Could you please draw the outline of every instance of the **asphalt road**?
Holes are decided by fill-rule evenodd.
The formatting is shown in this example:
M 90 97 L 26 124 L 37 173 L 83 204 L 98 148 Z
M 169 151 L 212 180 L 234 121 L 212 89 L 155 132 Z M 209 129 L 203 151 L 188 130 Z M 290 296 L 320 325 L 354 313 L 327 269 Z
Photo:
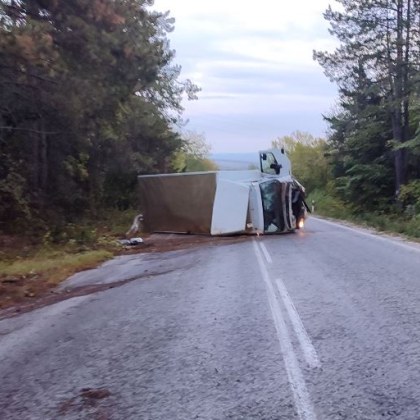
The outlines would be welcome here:
M 419 420 L 420 414 L 420 248 L 415 245 L 311 218 L 304 230 L 294 234 L 260 237 L 224 246 L 211 246 L 162 254 L 121 257 L 96 270 L 75 277 L 64 286 L 68 288 L 95 283 L 112 282 L 115 287 L 71 299 L 0 322 L 0 419 L 187 419 L 388 419 Z M 119 285 L 115 281 L 129 280 Z

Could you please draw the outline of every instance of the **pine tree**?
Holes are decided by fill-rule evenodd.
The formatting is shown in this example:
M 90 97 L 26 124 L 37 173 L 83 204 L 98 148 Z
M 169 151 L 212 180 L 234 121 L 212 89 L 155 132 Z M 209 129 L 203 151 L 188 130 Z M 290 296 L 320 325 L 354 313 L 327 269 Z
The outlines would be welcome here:
M 181 98 L 186 93 L 193 97 L 197 89 L 190 81 L 180 81 L 180 67 L 173 63 L 175 53 L 169 46 L 167 34 L 173 27 L 173 21 L 168 14 L 151 11 L 148 0 L 70 0 L 63 2 L 48 0 L 9 1 L 0 0 L 0 220 L 7 221 L 3 226 L 9 226 L 18 217 L 40 217 L 49 221 L 60 218 L 64 220 L 89 211 L 93 212 L 105 203 L 121 206 L 116 185 L 120 179 L 123 186 L 131 185 L 135 174 L 169 169 L 170 156 L 182 145 L 175 126 L 182 114 Z
M 393 147 L 392 153 L 394 170 L 395 194 L 397 198 L 401 187 L 407 180 L 408 172 L 407 150 L 403 145 L 414 136 L 414 132 L 410 112 L 410 101 L 415 90 L 415 76 L 419 71 L 418 55 L 420 43 L 419 0 L 374 0 L 370 1 L 360 0 L 339 0 L 343 11 L 333 11 L 330 6 L 324 15 L 331 25 L 330 32 L 340 40 L 340 45 L 333 53 L 321 52 L 314 52 L 314 58 L 320 63 L 328 77 L 339 85 L 340 102 L 345 112 L 335 117 L 335 122 L 343 116 L 347 116 L 355 125 L 350 124 L 355 134 L 359 133 L 359 137 L 366 135 L 366 127 L 376 126 L 376 134 L 373 138 L 368 136 L 364 141 L 377 142 L 383 146 L 383 134 L 388 134 L 389 122 L 392 130 L 388 139 Z M 362 164 L 375 164 L 375 160 L 381 157 L 372 155 L 370 161 Z M 347 143 L 348 133 L 345 129 L 343 144 Z M 369 101 L 373 94 L 376 99 L 374 104 Z M 383 177 L 387 176 L 388 171 L 383 171 Z

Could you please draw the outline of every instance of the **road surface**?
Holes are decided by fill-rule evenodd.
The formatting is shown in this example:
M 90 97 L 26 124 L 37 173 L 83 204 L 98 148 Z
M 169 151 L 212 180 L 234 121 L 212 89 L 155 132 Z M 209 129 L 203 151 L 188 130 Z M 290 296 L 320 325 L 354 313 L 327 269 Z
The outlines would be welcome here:
M 69 288 L 95 283 L 111 282 L 112 288 L 77 297 L 0 322 L 0 419 L 7 419 L 279 419 L 393 419 L 420 420 L 420 250 L 418 246 L 333 223 L 311 218 L 304 230 L 295 234 L 257 237 L 229 245 L 204 247 L 162 254 L 125 256 L 108 263 L 104 267 L 75 277 L 64 286 Z

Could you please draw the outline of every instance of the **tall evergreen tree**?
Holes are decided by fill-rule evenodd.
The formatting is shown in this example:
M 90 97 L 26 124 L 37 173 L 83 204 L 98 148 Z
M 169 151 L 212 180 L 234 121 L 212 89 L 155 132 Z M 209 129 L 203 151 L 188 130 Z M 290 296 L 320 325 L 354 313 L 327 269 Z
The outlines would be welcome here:
M 360 138 L 357 147 L 362 147 L 363 142 L 377 143 L 369 147 L 376 152 L 368 155 L 370 160 L 365 163 L 366 153 L 356 158 L 355 163 L 367 165 L 385 164 L 388 156 L 385 150 L 389 139 L 389 147 L 393 147 L 392 153 L 394 170 L 394 193 L 397 198 L 401 187 L 407 181 L 409 164 L 404 144 L 412 138 L 414 134 L 410 103 L 414 96 L 416 75 L 419 71 L 420 23 L 420 2 L 416 0 L 338 0 L 342 7 L 342 11 L 334 11 L 330 6 L 324 15 L 331 25 L 330 32 L 340 40 L 340 45 L 333 53 L 321 52 L 314 52 L 314 58 L 320 63 L 328 77 L 338 84 L 342 111 L 331 119 L 333 133 L 339 125 L 343 133 L 337 135 L 342 138 L 343 147 L 349 149 L 356 136 Z M 382 172 L 382 178 L 389 176 L 389 171 L 380 171 L 377 167 L 371 173 Z M 369 172 L 368 167 L 359 167 L 365 172 Z M 347 118 L 348 124 L 344 124 Z
M 152 12 L 149 0 L 33 0 L 21 1 L 0 0 L 0 220 L 4 222 L 3 227 L 9 226 L 18 217 L 35 216 L 53 219 L 61 214 L 63 218 L 94 210 L 104 203 L 121 205 L 121 200 L 111 195 L 119 193 L 115 185 L 119 178 L 122 185 L 131 185 L 135 174 L 168 169 L 171 156 L 182 144 L 174 126 L 182 113 L 181 100 L 185 92 L 193 97 L 197 89 L 188 81 L 179 81 L 180 67 L 173 64 L 174 52 L 169 46 L 166 33 L 172 30 L 173 22 L 167 13 Z

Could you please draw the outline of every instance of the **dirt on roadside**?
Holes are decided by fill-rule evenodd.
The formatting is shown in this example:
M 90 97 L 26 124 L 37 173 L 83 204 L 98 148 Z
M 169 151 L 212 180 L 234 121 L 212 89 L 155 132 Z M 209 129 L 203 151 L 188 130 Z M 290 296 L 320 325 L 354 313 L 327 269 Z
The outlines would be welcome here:
M 121 252 L 122 254 L 139 253 L 161 252 L 165 252 L 183 249 L 187 249 L 193 247 L 205 245 L 218 245 L 234 243 L 245 240 L 250 238 L 250 235 L 223 236 L 196 235 L 190 234 L 175 234 L 155 233 L 157 234 L 152 234 L 144 239 L 144 243 L 134 247 L 128 246 Z
M 0 271 L 0 318 L 11 316 L 17 313 L 29 311 L 70 297 L 102 290 L 104 288 L 116 287 L 118 284 L 89 288 L 85 290 L 76 290 L 69 294 L 56 291 L 57 282 L 52 283 L 46 274 L 32 272 L 19 276 L 4 275 Z M 216 246 L 244 241 L 250 239 L 249 235 L 243 235 L 224 237 L 217 237 L 202 235 L 174 234 L 153 234 L 144 236 L 144 243 L 134 246 L 121 246 L 114 255 L 121 255 L 145 253 L 158 253 L 193 248 L 200 246 Z M 9 260 L 15 254 L 17 258 L 25 259 L 25 255 L 30 253 L 30 244 L 22 246 L 22 239 L 9 236 L 0 236 L 0 258 L 7 253 Z

